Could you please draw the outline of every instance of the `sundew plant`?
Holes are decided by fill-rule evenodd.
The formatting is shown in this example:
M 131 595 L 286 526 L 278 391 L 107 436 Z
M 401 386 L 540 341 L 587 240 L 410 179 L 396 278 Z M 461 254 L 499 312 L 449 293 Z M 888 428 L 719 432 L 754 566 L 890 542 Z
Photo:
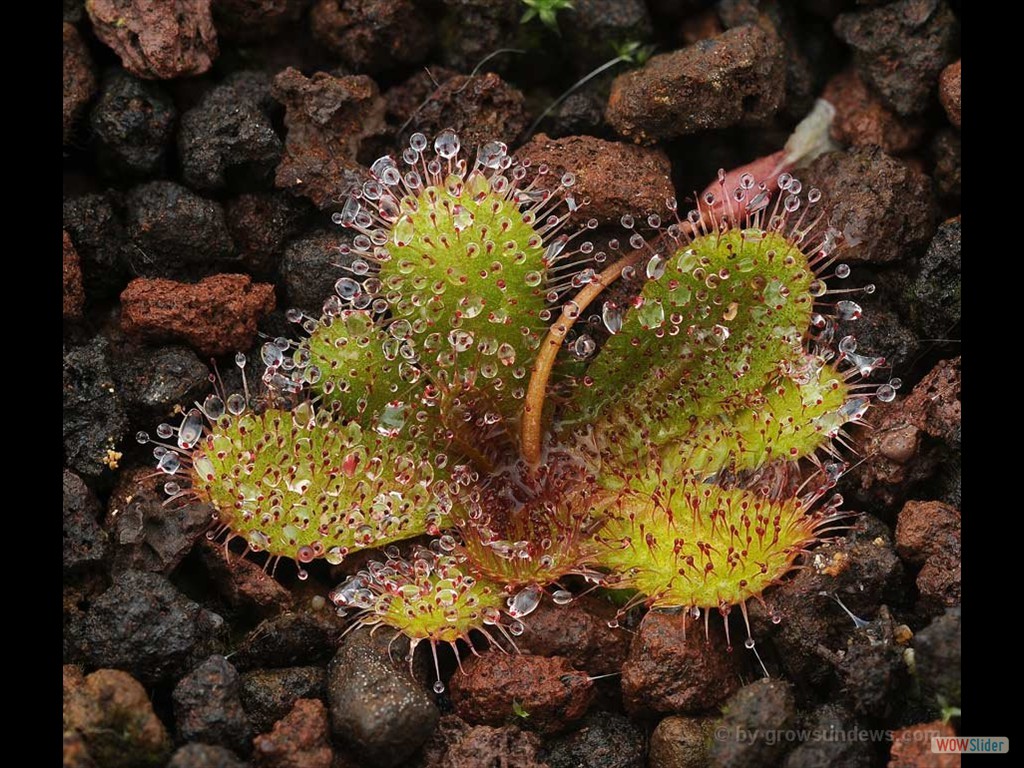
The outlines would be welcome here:
M 771 590 L 823 536 L 841 526 L 840 498 L 831 492 L 845 464 L 846 425 L 861 420 L 873 399 L 892 400 L 896 383 L 868 384 L 865 379 L 884 361 L 858 353 L 853 337 L 837 338 L 837 320 L 859 316 L 854 289 L 834 287 L 851 272 L 834 258 L 838 235 L 827 223 L 820 194 L 786 173 L 767 179 L 725 176 L 681 215 L 673 198 L 664 211 L 622 216 L 620 235 L 595 242 L 596 219 L 584 220 L 587 201 L 576 196 L 574 176 L 517 160 L 501 142 L 484 143 L 470 158 L 448 129 L 433 140 L 415 133 L 400 158 L 382 157 L 334 220 L 354 233 L 338 259 L 341 274 L 319 317 L 291 311 L 300 338 L 270 340 L 262 347 L 262 394 L 218 392 L 186 412 L 179 426 L 161 424 L 151 441 L 170 497 L 202 499 L 215 509 L 214 534 L 239 539 L 274 565 L 282 558 L 304 565 L 321 558 L 336 565 L 357 550 L 375 548 L 381 554 L 333 590 L 330 598 L 356 625 L 388 627 L 433 650 L 480 633 L 500 648 L 513 648 L 524 619 L 546 598 L 570 610 L 575 594 L 598 587 L 632 591 L 619 616 L 635 608 L 681 611 L 705 623 L 717 612 L 729 633 L 731 612 L 742 615 L 748 648 L 755 647 L 746 618 L 750 600 L 771 604 Z

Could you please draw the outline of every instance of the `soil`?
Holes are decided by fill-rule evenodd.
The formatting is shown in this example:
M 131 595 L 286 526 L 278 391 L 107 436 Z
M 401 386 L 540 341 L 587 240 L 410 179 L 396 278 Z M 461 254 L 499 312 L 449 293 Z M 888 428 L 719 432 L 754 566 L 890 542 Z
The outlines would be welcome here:
M 63 47 L 63 586 L 64 765 L 289 768 L 519 766 L 542 768 L 669 768 L 699 766 L 946 766 L 921 746 L 924 735 L 958 733 L 961 619 L 960 376 L 960 3 L 955 0 L 763 0 L 581 0 L 557 14 L 559 32 L 522 17 L 521 0 L 64 0 Z M 857 297 L 865 317 L 842 325 L 864 352 L 887 357 L 876 379 L 900 378 L 898 397 L 869 411 L 870 429 L 852 431 L 864 461 L 839 481 L 846 509 L 860 514 L 771 594 L 771 608 L 749 606 L 757 654 L 742 647 L 742 616 L 733 611 L 731 646 L 718 623 L 684 632 L 685 617 L 662 614 L 615 623 L 615 606 L 599 591 L 562 608 L 546 603 L 527 619 L 519 656 L 440 654 L 447 692 L 433 693 L 433 662 L 403 663 L 408 645 L 348 628 L 323 599 L 350 565 L 311 564 L 307 581 L 283 562 L 275 576 L 204 536 L 212 510 L 198 503 L 167 508 L 150 449 L 134 439 L 208 393 L 215 375 L 240 388 L 234 353 L 257 360 L 264 339 L 295 334 L 284 313 L 293 306 L 315 316 L 342 271 L 349 234 L 330 221 L 377 156 L 400 152 L 412 132 L 456 128 L 469 152 L 492 139 L 522 156 L 575 176 L 583 206 L 573 221 L 596 219 L 595 241 L 611 239 L 623 213 L 645 218 L 674 196 L 684 211 L 716 175 L 776 152 L 819 96 L 835 106 L 831 150 L 796 175 L 824 192 L 856 284 L 874 283 L 875 292 Z M 555 99 L 629 40 L 656 46 L 646 64 L 618 62 L 530 126 Z M 800 731 L 877 734 L 852 740 L 799 738 Z

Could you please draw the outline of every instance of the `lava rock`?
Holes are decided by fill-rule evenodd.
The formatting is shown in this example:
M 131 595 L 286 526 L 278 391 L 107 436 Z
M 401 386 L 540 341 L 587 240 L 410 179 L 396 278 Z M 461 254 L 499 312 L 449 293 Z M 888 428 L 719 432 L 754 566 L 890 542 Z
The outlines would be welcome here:
M 218 35 L 242 42 L 250 42 L 274 37 L 287 27 L 300 19 L 310 0 L 212 0 L 211 9 Z
M 839 736 L 854 730 L 861 729 L 861 725 L 839 705 L 830 703 L 819 707 L 809 718 L 808 724 L 813 734 L 821 734 L 822 737 L 803 740 L 786 756 L 783 768 L 825 768 L 829 766 L 841 766 L 845 768 L 871 768 L 876 762 L 872 743 L 865 739 L 847 739 Z M 833 733 L 836 737 L 830 738 Z
M 299 699 L 287 716 L 274 725 L 272 732 L 257 736 L 253 743 L 255 765 L 261 768 L 331 768 L 333 758 L 327 709 L 321 701 L 314 699 Z
M 159 174 L 163 168 L 165 157 L 177 117 L 177 111 L 171 98 L 155 83 L 140 80 L 119 69 L 112 69 L 103 76 L 100 96 L 90 114 L 90 125 L 96 144 L 97 166 L 103 174 L 133 178 L 141 178 Z
M 238 753 L 248 753 L 253 733 L 251 724 L 242 706 L 239 695 L 240 690 L 238 673 L 223 655 L 212 655 L 179 681 L 175 687 L 172 696 L 176 723 L 179 735 L 184 741 L 193 741 L 224 746 Z
M 258 276 L 269 276 L 276 272 L 285 243 L 301 231 L 301 226 L 309 210 L 308 203 L 277 191 L 262 193 L 246 193 L 227 202 L 226 209 L 226 218 L 231 237 L 248 272 Z
M 112 669 L 100 669 L 85 677 L 77 667 L 66 665 L 63 669 L 63 728 L 65 735 L 79 736 L 87 752 L 88 762 L 78 763 L 84 765 L 98 765 L 104 768 L 143 768 L 163 766 L 170 749 L 170 742 L 165 728 L 154 712 L 144 687 L 128 673 Z
M 577 669 L 584 670 L 593 675 L 613 674 L 619 671 L 629 652 L 630 634 L 623 629 L 610 627 L 608 622 L 614 618 L 617 609 L 611 603 L 589 596 L 574 599 L 570 606 L 558 606 L 545 599 L 531 615 L 522 635 L 516 639 L 517 647 L 528 653 L 541 656 L 563 656 Z
M 96 36 L 119 56 L 126 70 L 139 77 L 150 79 L 168 79 L 198 75 L 209 70 L 218 53 L 216 33 L 210 11 L 210 0 L 170 0 L 166 2 L 153 2 L 149 0 L 90 0 L 85 4 Z
M 270 731 L 275 722 L 285 717 L 299 699 L 322 699 L 325 695 L 327 679 L 325 668 L 320 667 L 292 667 L 280 669 L 252 670 L 241 675 L 241 701 L 255 729 L 260 732 Z
M 922 337 L 932 339 L 948 338 L 949 333 L 961 322 L 961 219 L 957 217 L 940 225 L 926 252 L 919 262 L 917 273 L 908 286 L 906 293 L 906 302 L 913 325 Z
M 83 311 L 85 297 L 82 282 L 82 275 L 79 257 L 67 232 L 63 230 L 63 317 L 64 321 L 80 319 Z
M 506 722 L 512 712 L 512 703 L 517 702 L 528 715 L 530 726 L 544 734 L 562 731 L 584 716 L 594 697 L 593 684 L 585 673 L 575 670 L 566 659 L 558 657 L 547 658 L 525 654 L 504 654 L 493 650 L 488 655 L 465 662 L 451 680 L 451 699 L 456 713 L 468 722 L 476 724 L 500 725 Z
M 230 182 L 246 188 L 263 185 L 271 179 L 280 158 L 283 145 L 274 130 L 270 111 L 274 105 L 270 95 L 270 81 L 267 75 L 258 72 L 244 71 L 235 73 L 206 93 L 198 105 L 183 114 L 178 135 L 178 150 L 185 182 L 193 187 L 206 190 L 222 189 Z
M 914 565 L 922 565 L 930 558 L 949 550 L 960 551 L 961 518 L 960 511 L 938 501 L 908 501 L 900 511 L 895 533 L 898 552 L 905 561 Z
M 292 594 L 268 573 L 263 567 L 249 558 L 230 555 L 220 543 L 207 540 L 200 542 L 200 556 L 214 584 L 230 606 L 243 609 L 253 609 L 257 615 L 272 616 L 291 603 Z M 261 730 L 268 729 L 271 723 Z
M 62 105 L 63 143 L 68 144 L 72 137 L 76 121 L 96 91 L 96 81 L 92 59 L 84 42 L 74 26 L 66 21 L 63 25 L 63 100 Z
M 785 92 L 785 72 L 784 49 L 777 36 L 759 26 L 747 25 L 732 28 L 718 36 L 674 52 L 653 56 L 642 68 L 620 75 L 613 83 L 605 118 L 619 134 L 638 143 L 647 143 L 734 125 L 761 125 L 772 117 L 782 105 Z
M 588 135 L 607 138 L 611 136 L 611 131 L 604 119 L 604 108 L 607 101 L 607 94 L 610 84 L 610 78 L 607 83 L 595 82 L 566 97 L 556 109 L 549 115 L 545 124 L 549 127 L 546 133 L 553 138 L 561 138 L 582 135 Z
M 840 260 L 885 263 L 903 259 L 928 242 L 935 232 L 937 209 L 928 177 L 913 167 L 887 155 L 879 147 L 853 148 L 847 152 L 831 152 L 818 157 L 801 175 L 805 188 L 816 187 L 820 189 L 829 212 L 829 222 L 844 236 L 833 256 Z
M 629 713 L 701 713 L 715 708 L 738 689 L 739 681 L 738 654 L 728 652 L 726 642 L 720 630 L 713 627 L 710 639 L 706 640 L 700 626 L 684 613 L 674 615 L 658 612 L 647 614 L 631 644 L 629 655 L 622 667 L 623 703 Z
M 961 197 L 961 140 L 959 132 L 951 128 L 946 128 L 935 135 L 930 148 L 934 166 L 932 174 L 936 189 L 941 200 L 958 210 Z
M 337 650 L 338 644 L 347 625 L 334 611 L 295 610 L 286 612 L 262 622 L 242 640 L 233 659 L 237 667 L 244 670 L 267 667 L 290 667 L 328 661 Z
M 841 14 L 834 22 L 835 34 L 854 49 L 854 62 L 863 77 L 895 112 L 906 115 L 922 112 L 928 107 L 940 72 L 956 58 L 959 38 L 959 22 L 944 0 L 900 0 L 879 7 Z
M 703 768 L 708 765 L 708 749 L 712 739 L 714 721 L 708 718 L 669 716 L 660 721 L 651 734 L 648 761 L 649 768 Z
M 107 535 L 100 525 L 98 519 L 100 509 L 98 500 L 92 492 L 78 476 L 65 469 L 63 475 L 63 569 L 65 573 L 100 563 L 106 555 Z
M 75 630 L 81 626 L 81 621 L 92 602 L 108 588 L 109 582 L 107 575 L 99 568 L 89 568 L 76 571 L 63 579 L 62 588 L 62 656 L 65 663 L 80 663 L 84 661 L 79 651 Z
M 72 628 L 72 635 L 79 646 L 79 650 L 92 666 L 123 668 L 146 684 L 153 684 L 173 678 L 181 669 L 210 654 L 222 641 L 224 623 L 221 617 L 204 609 L 183 595 L 165 578 L 157 574 L 130 571 L 114 576 L 113 584 L 93 602 L 88 611 Z
M 960 388 L 960 358 L 939 362 L 907 396 L 886 404 L 879 404 L 873 430 L 864 432 L 860 441 L 864 455 L 871 459 L 851 475 L 851 489 L 864 503 L 879 504 L 889 508 L 908 497 L 917 484 L 930 478 L 936 469 L 958 450 L 961 415 Z
M 246 275 L 219 274 L 204 279 L 196 284 L 179 283 L 173 280 L 140 278 L 132 281 L 121 295 L 122 309 L 121 326 L 127 335 L 151 341 L 181 340 L 187 343 L 203 355 L 214 356 L 249 348 L 255 339 L 258 318 L 273 310 L 276 302 L 272 285 L 255 283 Z
M 564 173 L 571 173 L 576 180 L 567 191 L 577 199 L 590 199 L 589 205 L 582 207 L 570 220 L 579 225 L 594 217 L 600 225 L 617 224 L 624 214 L 639 215 L 649 212 L 665 212 L 666 200 L 676 196 L 670 179 L 671 164 L 666 154 L 661 150 L 608 141 L 582 135 L 553 140 L 541 132 L 516 152 L 520 160 L 529 160 L 534 168 L 546 163 L 550 172 L 538 185 L 547 189 L 557 189 Z
M 709 749 L 709 765 L 715 768 L 756 768 L 779 765 L 792 743 L 785 739 L 774 739 L 769 736 L 794 728 L 797 716 L 795 698 L 789 683 L 783 680 L 764 678 L 743 687 L 732 696 L 723 708 L 724 715 L 715 731 L 715 738 Z
M 770 612 L 758 603 L 748 607 L 754 638 L 772 642 L 778 653 L 778 657 L 789 678 L 802 685 L 813 686 L 825 685 L 835 677 L 844 652 L 857 628 L 835 598 L 862 620 L 871 620 L 880 614 L 884 605 L 903 604 L 906 598 L 905 573 L 886 526 L 875 518 L 865 515 L 855 521 L 846 536 L 825 541 L 815 549 L 806 567 L 798 571 L 795 577 L 772 591 Z
M 814 28 L 809 25 L 799 23 L 800 19 L 792 4 L 775 0 L 757 0 L 718 0 L 715 8 L 719 20 L 727 28 L 752 24 L 775 34 L 783 45 L 785 65 L 785 97 L 780 109 L 789 121 L 796 122 L 802 119 L 813 107 L 822 85 L 820 72 L 826 69 L 821 62 L 813 61 L 805 49 L 812 49 L 816 42 Z M 717 30 L 696 39 L 703 39 L 721 33 Z
M 336 737 L 349 744 L 369 763 L 384 768 L 402 765 L 425 741 L 437 725 L 439 714 L 437 708 L 422 688 L 406 674 L 396 669 L 386 653 L 351 636 L 338 651 L 328 667 L 327 693 L 330 709 L 332 731 Z
M 362 185 L 366 172 L 356 161 L 361 142 L 368 137 L 385 132 L 385 105 L 375 82 L 365 75 L 337 77 L 318 71 L 309 79 L 292 67 L 278 73 L 272 84 L 272 96 L 286 108 L 284 121 L 287 131 L 285 150 L 276 172 L 275 183 L 277 187 L 308 198 L 321 209 L 336 207 L 354 189 Z
M 523 6 L 519 0 L 442 0 L 446 11 L 440 23 L 440 42 L 438 53 L 444 65 L 463 72 L 469 72 L 490 54 L 515 42 L 520 31 Z
M 549 743 L 545 760 L 550 768 L 645 768 L 646 739 L 644 731 L 625 716 L 609 712 L 598 711 L 590 714 L 581 723 L 578 729 Z
M 182 504 L 180 500 L 171 506 L 166 505 L 168 496 L 162 487 L 168 476 L 155 472 L 154 467 L 140 467 L 121 473 L 109 500 L 105 525 L 111 536 L 111 568 L 114 573 L 129 571 L 145 571 L 167 575 L 173 571 L 210 526 L 213 514 L 212 507 L 194 500 Z
M 617 55 L 614 45 L 615 41 L 649 40 L 654 32 L 649 12 L 643 0 L 575 0 L 570 9 L 558 18 L 565 21 L 559 25 L 573 65 L 582 76 Z
M 918 724 L 895 730 L 892 735 L 892 743 L 888 768 L 961 768 L 961 758 L 959 754 L 936 754 L 931 751 L 931 740 L 936 737 L 952 737 L 957 735 L 952 725 L 941 721 L 936 721 L 930 723 Z
M 961 129 L 961 61 L 957 60 L 942 71 L 939 81 L 939 99 L 951 123 L 957 128 Z
M 116 449 L 129 427 L 121 400 L 115 389 L 109 362 L 109 345 L 105 338 L 97 336 L 84 346 L 65 348 L 63 358 L 63 440 L 65 459 L 68 465 L 81 475 L 94 478 L 115 467 L 121 455 Z
M 446 128 L 454 129 L 468 158 L 474 158 L 477 146 L 492 140 L 502 141 L 511 146 L 517 144 L 517 139 L 527 126 L 528 116 L 522 92 L 492 72 L 474 76 L 456 75 L 442 82 L 428 101 L 413 114 L 409 123 L 401 133 L 400 139 L 406 142 L 411 134 L 418 131 L 425 134 L 431 142 L 436 135 Z
M 133 262 L 133 253 L 127 239 L 119 209 L 118 200 L 113 192 L 88 194 L 66 200 L 63 205 L 63 228 L 69 234 L 81 261 L 83 283 L 86 296 L 89 300 L 105 299 L 116 296 L 125 285 L 128 265 Z
M 445 715 L 441 719 L 438 726 L 420 753 L 420 765 L 424 768 L 464 768 L 468 766 L 514 766 L 518 768 L 550 768 L 549 764 L 540 757 L 542 746 L 541 738 L 537 734 L 522 730 L 512 725 L 493 727 L 484 725 L 470 726 L 455 715 Z
M 133 188 L 126 197 L 126 230 L 139 255 L 134 264 L 136 273 L 149 277 L 188 277 L 195 274 L 205 274 L 234 262 L 234 247 L 227 228 L 223 209 L 218 202 L 200 197 L 181 185 L 167 181 L 152 181 Z
M 81 735 L 73 732 L 69 733 L 65 732 L 62 739 L 62 746 L 63 768 L 96 768 L 96 764 L 89 753 L 85 742 Z
M 114 353 L 114 374 L 126 407 L 136 423 L 150 423 L 171 416 L 176 406 L 188 407 L 194 402 L 200 400 L 210 387 L 209 370 L 189 348 L 177 346 L 170 346 L 154 349 L 131 345 Z
M 948 550 L 931 557 L 926 561 L 917 575 L 916 584 L 920 595 L 918 609 L 923 615 L 936 615 L 946 608 L 960 605 L 962 600 L 961 552 L 959 546 L 954 550 Z
M 840 143 L 857 147 L 874 145 L 880 147 L 888 154 L 904 154 L 917 148 L 923 137 L 925 124 L 919 119 L 904 117 L 891 110 L 866 84 L 855 69 L 850 68 L 837 75 L 830 80 L 822 96 L 835 107 L 836 113 L 831 126 L 831 136 Z
M 383 95 L 388 119 L 396 125 L 403 123 L 428 100 L 434 98 L 440 86 L 448 80 L 460 74 L 455 70 L 440 66 L 431 68 L 429 74 L 425 71 L 417 72 L 401 82 L 389 88 Z
M 433 25 L 428 22 L 425 11 L 409 0 L 317 0 L 310 13 L 310 24 L 313 37 L 341 59 L 344 64 L 356 72 L 374 75 L 423 62 L 433 43 Z
M 961 610 L 957 607 L 948 609 L 914 636 L 913 643 L 916 675 L 920 683 L 924 700 L 933 707 L 940 699 L 950 706 L 961 706 Z
M 183 746 L 175 752 L 166 768 L 247 768 L 247 764 L 242 761 L 231 751 L 223 747 L 212 745 L 194 743 Z
M 891 716 L 897 692 L 906 687 L 907 675 L 902 646 L 896 640 L 895 626 L 887 608 L 883 605 L 877 617 L 853 633 L 839 662 L 838 669 L 845 693 L 845 699 L 856 714 L 867 717 L 884 718 Z
M 353 237 L 346 230 L 316 230 L 290 242 L 285 249 L 281 265 L 281 275 L 288 307 L 301 308 L 315 317 L 320 315 L 325 300 L 335 293 L 334 286 L 338 279 L 348 275 L 340 265 L 354 261 L 354 255 L 340 253 L 340 246 L 350 244 Z

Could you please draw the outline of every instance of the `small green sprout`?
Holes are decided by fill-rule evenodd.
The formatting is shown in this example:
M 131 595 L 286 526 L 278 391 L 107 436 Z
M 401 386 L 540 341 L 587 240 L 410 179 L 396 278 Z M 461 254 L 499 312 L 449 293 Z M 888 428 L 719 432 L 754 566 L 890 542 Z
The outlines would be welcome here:
M 613 49 L 616 55 L 616 60 L 637 66 L 642 66 L 648 60 L 655 50 L 654 44 L 644 44 L 636 40 L 628 40 L 613 44 Z
M 557 33 L 559 29 L 556 16 L 559 11 L 574 8 L 572 0 L 521 0 L 527 8 L 521 19 L 521 24 L 525 24 L 537 17 L 546 26 Z
M 512 708 L 513 714 L 518 717 L 524 719 L 529 718 L 530 714 L 522 705 L 517 699 L 513 699 Z

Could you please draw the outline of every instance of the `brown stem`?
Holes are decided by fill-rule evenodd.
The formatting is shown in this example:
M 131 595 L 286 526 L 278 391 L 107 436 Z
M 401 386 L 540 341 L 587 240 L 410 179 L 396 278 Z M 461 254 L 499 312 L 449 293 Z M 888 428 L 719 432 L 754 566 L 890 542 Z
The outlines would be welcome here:
M 521 431 L 521 455 L 531 468 L 539 467 L 542 445 L 542 424 L 543 408 L 548 384 L 558 352 L 568 332 L 584 311 L 604 289 L 620 277 L 625 268 L 634 264 L 644 255 L 644 251 L 635 251 L 606 268 L 588 284 L 563 308 L 561 316 L 551 327 L 541 347 L 534 365 L 525 400 Z

